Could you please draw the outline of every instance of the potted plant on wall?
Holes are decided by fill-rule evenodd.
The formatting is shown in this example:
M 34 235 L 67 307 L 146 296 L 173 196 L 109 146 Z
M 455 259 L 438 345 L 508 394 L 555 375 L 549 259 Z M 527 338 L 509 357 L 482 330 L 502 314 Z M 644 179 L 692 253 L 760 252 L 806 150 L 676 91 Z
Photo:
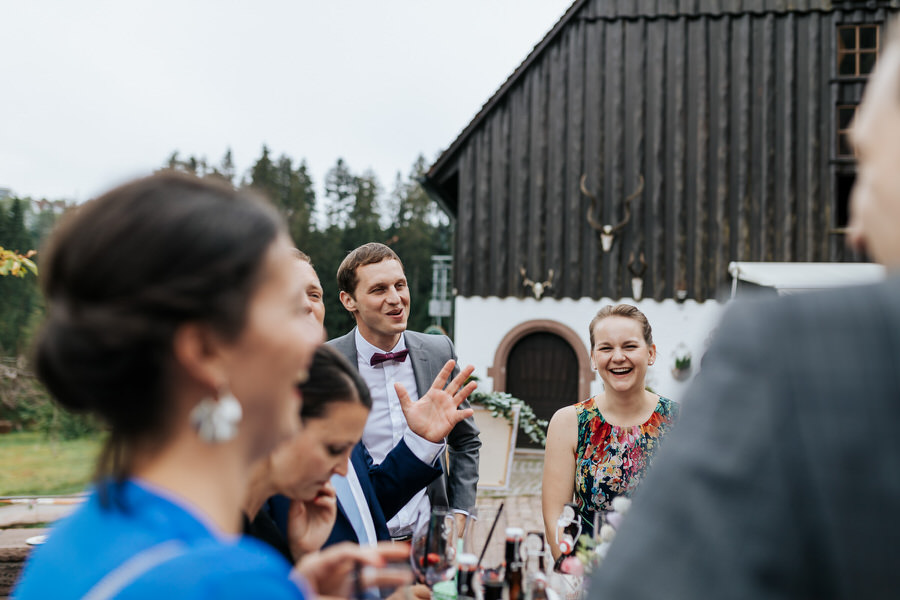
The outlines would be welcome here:
M 682 343 L 677 346 L 675 353 L 674 364 L 671 372 L 673 377 L 678 381 L 683 381 L 690 377 L 692 368 L 692 355 L 686 346 Z

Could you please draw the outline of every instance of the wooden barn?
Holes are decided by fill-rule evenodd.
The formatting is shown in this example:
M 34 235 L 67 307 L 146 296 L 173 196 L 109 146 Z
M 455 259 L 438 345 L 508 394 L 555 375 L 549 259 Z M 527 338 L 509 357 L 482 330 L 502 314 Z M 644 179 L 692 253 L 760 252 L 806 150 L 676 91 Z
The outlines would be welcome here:
M 589 366 L 587 325 L 601 304 L 624 301 L 637 304 L 650 317 L 661 359 L 651 370 L 650 385 L 662 394 L 678 398 L 686 375 L 684 358 L 692 355 L 694 371 L 732 280 L 727 266 L 733 261 L 808 262 L 852 262 L 862 260 L 846 248 L 843 234 L 856 165 L 846 132 L 877 54 L 885 26 L 900 0 L 577 0 L 429 169 L 425 184 L 454 217 L 455 338 L 461 359 L 474 364 L 486 385 L 524 398 L 546 419 L 560 406 L 580 400 L 601 389 Z

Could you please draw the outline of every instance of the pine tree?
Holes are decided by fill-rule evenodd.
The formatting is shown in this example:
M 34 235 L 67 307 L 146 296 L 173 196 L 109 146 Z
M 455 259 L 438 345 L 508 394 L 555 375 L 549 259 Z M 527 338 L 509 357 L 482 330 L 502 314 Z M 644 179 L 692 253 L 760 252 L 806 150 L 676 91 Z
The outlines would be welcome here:
M 249 186 L 261 192 L 268 198 L 277 204 L 277 200 L 275 198 L 278 194 L 277 178 L 275 166 L 270 158 L 270 153 L 267 146 L 263 144 L 261 156 L 250 169 L 250 173 Z
M 306 172 L 305 167 L 294 169 L 292 161 L 287 155 L 281 155 L 277 161 L 275 168 L 275 185 L 272 200 L 283 214 L 288 225 L 289 232 L 297 246 L 302 247 L 308 244 L 311 227 L 311 216 L 310 207 L 315 201 L 315 193 L 311 181 Z
M 432 254 L 450 254 L 449 229 L 438 216 L 440 210 L 418 182 L 426 170 L 423 156 L 419 156 L 405 181 L 397 177 L 392 195 L 393 225 L 385 232 L 391 241 L 391 246 L 403 260 L 412 299 L 408 327 L 413 330 L 422 331 L 432 323 L 428 314 L 428 303 L 431 298 L 432 276 Z
M 343 229 L 349 220 L 356 193 L 357 180 L 343 160 L 339 157 L 335 166 L 326 173 L 325 182 L 325 194 L 326 198 L 325 213 L 327 227 L 336 226 Z
M 378 207 L 379 185 L 375 173 L 368 171 L 359 177 L 355 177 L 355 197 L 348 216 L 346 242 L 354 247 L 371 241 L 383 241 L 383 232 L 379 222 L 380 218 Z
M 235 169 L 231 147 L 229 147 L 224 154 L 216 173 L 230 183 L 234 184 Z

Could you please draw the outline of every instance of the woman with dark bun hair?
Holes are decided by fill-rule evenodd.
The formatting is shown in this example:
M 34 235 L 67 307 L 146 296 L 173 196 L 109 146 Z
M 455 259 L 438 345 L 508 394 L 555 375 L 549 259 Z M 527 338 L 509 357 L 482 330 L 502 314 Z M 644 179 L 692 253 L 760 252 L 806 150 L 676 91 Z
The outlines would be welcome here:
M 307 581 L 321 593 L 341 594 L 354 561 L 379 564 L 379 552 L 355 548 L 320 554 L 295 570 L 268 546 L 240 537 L 242 504 L 252 465 L 297 431 L 301 398 L 296 385 L 305 381 L 313 354 L 323 337 L 321 325 L 315 320 L 293 246 L 277 213 L 266 203 L 224 184 L 168 172 L 129 183 L 77 208 L 54 233 L 40 263 L 49 314 L 36 346 L 37 374 L 61 405 L 100 416 L 109 425 L 109 438 L 99 461 L 95 491 L 75 514 L 57 523 L 45 544 L 34 551 L 15 594 L 16 598 L 303 598 Z

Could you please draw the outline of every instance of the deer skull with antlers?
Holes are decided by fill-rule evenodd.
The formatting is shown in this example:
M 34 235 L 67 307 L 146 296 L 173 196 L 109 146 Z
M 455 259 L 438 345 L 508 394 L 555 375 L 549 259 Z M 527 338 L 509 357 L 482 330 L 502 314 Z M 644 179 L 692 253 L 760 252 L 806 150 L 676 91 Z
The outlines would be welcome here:
M 640 301 L 642 299 L 643 291 L 643 276 L 647 268 L 647 264 L 643 252 L 640 253 L 638 264 L 635 261 L 635 257 L 634 252 L 632 252 L 627 266 L 632 275 L 632 287 L 633 297 L 636 301 Z
M 520 272 L 523 278 L 523 285 L 527 287 L 531 287 L 535 299 L 540 300 L 542 297 L 546 289 L 552 287 L 552 282 L 554 274 L 554 270 L 550 269 L 548 273 L 548 279 L 543 282 L 535 282 L 528 278 L 524 267 L 520 267 Z
M 582 174 L 580 182 L 581 192 L 586 196 L 591 199 L 591 205 L 587 211 L 587 219 L 592 228 L 600 232 L 601 240 L 601 245 L 604 252 L 608 252 L 611 248 L 615 235 L 630 221 L 630 202 L 642 192 L 644 185 L 644 179 L 642 175 L 639 176 L 639 184 L 636 190 L 624 200 L 624 217 L 617 225 L 603 224 L 599 221 L 600 213 L 597 209 L 598 219 L 594 219 L 595 206 L 597 197 L 586 189 L 586 174 Z

